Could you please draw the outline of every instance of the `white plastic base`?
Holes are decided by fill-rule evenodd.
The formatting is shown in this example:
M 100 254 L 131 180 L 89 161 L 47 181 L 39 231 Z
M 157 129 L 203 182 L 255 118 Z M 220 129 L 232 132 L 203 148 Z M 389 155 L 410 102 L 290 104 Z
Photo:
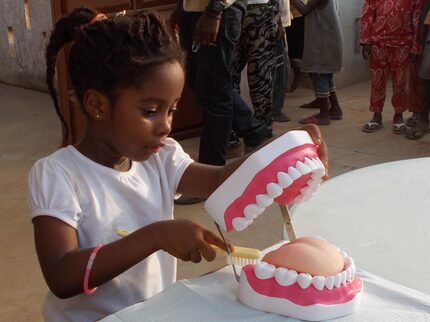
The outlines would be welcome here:
M 319 321 L 337 318 L 343 316 L 350 314 L 359 306 L 362 297 L 363 289 L 351 300 L 342 304 L 330 305 L 323 305 L 317 304 L 306 306 L 298 305 L 286 299 L 274 297 L 269 297 L 255 292 L 249 284 L 245 273 L 242 272 L 240 279 L 238 298 L 243 304 L 262 311 L 278 314 L 294 318 L 309 321 Z

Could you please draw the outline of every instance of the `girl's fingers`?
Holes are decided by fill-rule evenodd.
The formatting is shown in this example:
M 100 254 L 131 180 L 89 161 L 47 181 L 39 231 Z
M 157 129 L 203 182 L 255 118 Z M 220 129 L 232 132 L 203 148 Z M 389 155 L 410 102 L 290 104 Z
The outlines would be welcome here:
M 202 257 L 202 256 L 198 249 L 191 251 L 190 257 L 190 261 L 194 263 L 199 263 L 201 261 Z

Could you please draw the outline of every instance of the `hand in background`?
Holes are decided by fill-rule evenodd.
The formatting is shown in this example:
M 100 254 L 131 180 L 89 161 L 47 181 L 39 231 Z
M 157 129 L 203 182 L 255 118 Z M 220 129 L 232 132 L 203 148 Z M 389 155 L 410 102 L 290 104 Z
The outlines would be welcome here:
M 328 160 L 328 149 L 326 144 L 322 137 L 321 131 L 320 130 L 318 126 L 313 124 L 307 124 L 309 125 L 305 125 L 300 129 L 308 132 L 314 142 L 318 147 L 318 154 L 320 159 L 324 165 L 326 169 L 326 173 L 324 177 L 323 178 L 324 180 L 328 179 L 328 171 L 329 167 Z
M 196 43 L 201 46 L 205 46 L 210 45 L 216 42 L 217 37 L 220 25 L 220 16 L 218 17 L 213 13 L 204 12 L 200 17 L 197 23 L 194 34 L 193 39 Z
M 369 59 L 371 55 L 371 45 L 367 44 L 362 44 L 361 46 L 362 56 L 364 60 L 369 60 Z

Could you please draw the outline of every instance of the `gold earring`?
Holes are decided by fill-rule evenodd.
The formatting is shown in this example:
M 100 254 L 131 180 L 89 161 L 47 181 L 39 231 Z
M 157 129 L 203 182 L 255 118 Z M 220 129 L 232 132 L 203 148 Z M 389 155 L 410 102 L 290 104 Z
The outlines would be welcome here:
M 100 115 L 98 113 L 96 116 L 96 119 L 99 119 L 100 117 Z

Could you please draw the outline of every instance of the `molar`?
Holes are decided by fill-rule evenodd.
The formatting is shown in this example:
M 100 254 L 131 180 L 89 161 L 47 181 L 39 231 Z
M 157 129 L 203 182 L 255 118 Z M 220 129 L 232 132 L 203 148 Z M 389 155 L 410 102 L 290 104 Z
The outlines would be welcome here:
M 283 193 L 283 189 L 282 188 L 279 184 L 275 183 L 269 183 L 266 187 L 267 192 L 270 197 L 275 198 L 279 196 Z
M 341 272 L 341 284 L 344 285 L 346 284 L 347 280 L 347 275 L 346 270 L 345 270 Z
M 274 271 L 275 273 L 276 267 L 273 265 L 269 264 L 265 262 L 259 262 L 254 265 L 254 270 L 256 277 L 263 280 L 271 278 L 274 276 Z
M 248 227 L 253 221 L 244 217 L 237 217 L 232 220 L 232 225 L 236 231 L 241 231 Z
M 265 208 L 263 208 L 255 204 L 250 204 L 244 208 L 244 215 L 247 219 L 252 220 L 259 216 L 263 212 Z
M 308 166 L 311 170 L 313 172 L 319 168 L 319 167 L 315 162 L 310 159 L 306 157 L 305 156 L 304 163 L 304 164 Z
M 346 271 L 346 279 L 349 283 L 353 278 L 353 271 L 351 265 Z
M 341 284 L 342 280 L 342 275 L 341 273 L 337 273 L 334 278 L 334 286 L 337 288 L 339 288 Z
M 325 285 L 325 278 L 322 276 L 316 276 L 312 278 L 312 284 L 317 290 L 322 291 Z
M 288 175 L 294 180 L 296 180 L 301 177 L 301 173 L 293 167 L 289 167 L 288 170 Z
M 333 276 L 329 276 L 325 278 L 325 285 L 328 290 L 332 290 L 334 285 L 335 277 Z
M 311 284 L 312 280 L 312 276 L 308 274 L 304 273 L 300 273 L 297 279 L 297 282 L 302 289 L 304 289 L 308 288 Z
M 306 165 L 302 162 L 301 161 L 297 161 L 295 166 L 298 171 L 303 175 L 305 175 L 311 172 L 312 171 L 311 168 Z
M 278 172 L 277 176 L 278 182 L 278 183 L 281 187 L 285 189 L 286 188 L 290 186 L 294 181 L 287 173 L 283 172 Z
M 282 267 L 275 269 L 274 275 L 275 279 L 279 285 L 284 286 L 288 286 L 292 285 L 297 282 L 298 273 L 297 272 L 293 270 L 289 270 L 283 267 Z
M 266 208 L 272 204 L 273 202 L 273 198 L 267 195 L 263 194 L 260 194 L 256 196 L 256 202 L 258 206 L 262 208 Z

